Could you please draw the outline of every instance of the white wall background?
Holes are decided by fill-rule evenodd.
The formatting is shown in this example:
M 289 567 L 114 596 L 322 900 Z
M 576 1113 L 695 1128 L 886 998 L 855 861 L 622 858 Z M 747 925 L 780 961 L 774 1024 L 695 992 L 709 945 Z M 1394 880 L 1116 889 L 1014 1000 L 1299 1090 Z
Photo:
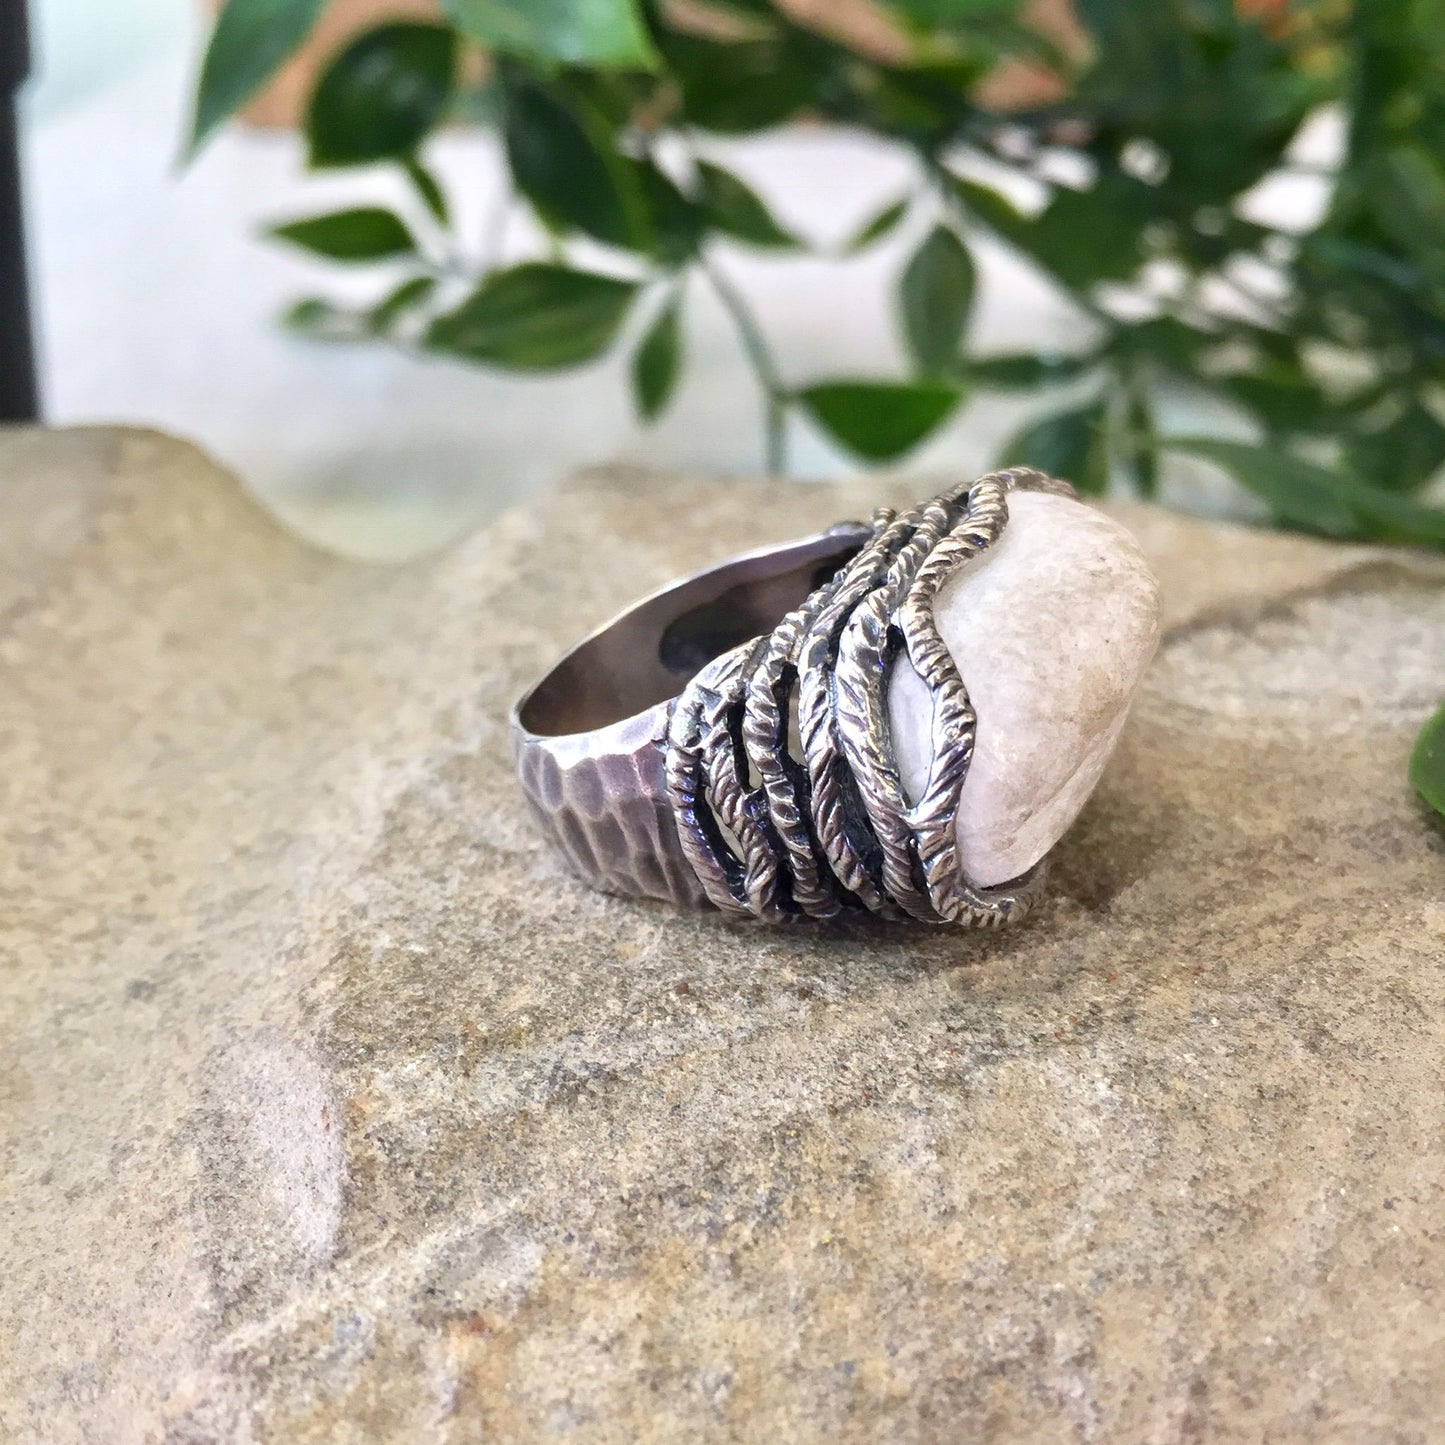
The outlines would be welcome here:
M 121 80 L 165 52 L 188 47 L 198 29 L 196 0 L 29 0 L 38 74 L 27 98 L 28 114 L 33 120 L 50 116 Z

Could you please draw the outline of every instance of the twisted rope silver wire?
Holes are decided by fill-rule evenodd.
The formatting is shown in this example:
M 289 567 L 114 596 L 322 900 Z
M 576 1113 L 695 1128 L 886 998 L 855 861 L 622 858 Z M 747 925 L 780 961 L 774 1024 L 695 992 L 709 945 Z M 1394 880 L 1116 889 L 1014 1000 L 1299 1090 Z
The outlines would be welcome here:
M 1042 882 L 1042 864 L 1012 883 L 983 890 L 970 884 L 959 867 L 954 821 L 975 743 L 976 719 L 964 682 L 933 621 L 933 599 L 955 570 L 994 546 L 1008 523 L 1007 492 L 1022 488 L 1074 495 L 1068 485 L 1027 469 L 1011 469 L 953 489 L 904 513 L 879 512 L 870 541 L 768 634 L 739 645 L 710 662 L 686 686 L 672 707 L 665 747 L 668 791 L 684 853 L 712 902 L 728 913 L 777 920 L 803 915 L 825 919 L 851 907 L 888 917 L 994 926 L 1026 913 Z M 908 801 L 893 748 L 887 710 L 888 680 L 901 658 L 914 669 L 933 695 L 930 774 L 918 800 Z M 796 705 L 801 759 L 790 751 L 789 719 Z

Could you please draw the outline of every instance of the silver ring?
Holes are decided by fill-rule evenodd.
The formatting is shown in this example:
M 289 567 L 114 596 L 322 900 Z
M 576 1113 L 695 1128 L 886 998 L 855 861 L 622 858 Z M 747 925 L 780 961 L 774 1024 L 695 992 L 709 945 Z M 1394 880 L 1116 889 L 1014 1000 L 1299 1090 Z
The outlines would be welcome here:
M 514 706 L 511 720 L 513 751 L 521 784 L 546 834 L 579 877 L 595 889 L 770 920 L 833 917 L 851 910 L 936 924 L 997 925 L 1022 917 L 1040 891 L 1045 863 L 998 887 L 975 887 L 958 866 L 954 820 L 973 750 L 976 718 L 964 684 L 933 622 L 933 600 L 944 579 L 995 544 L 1007 523 L 1009 490 L 1043 490 L 1074 497 L 1072 487 L 1036 472 L 1014 468 L 944 492 L 919 506 L 741 556 L 668 586 L 633 606 L 570 651 Z M 906 795 L 889 735 L 885 696 L 892 667 L 904 655 L 933 693 L 933 758 L 926 786 L 914 801 Z

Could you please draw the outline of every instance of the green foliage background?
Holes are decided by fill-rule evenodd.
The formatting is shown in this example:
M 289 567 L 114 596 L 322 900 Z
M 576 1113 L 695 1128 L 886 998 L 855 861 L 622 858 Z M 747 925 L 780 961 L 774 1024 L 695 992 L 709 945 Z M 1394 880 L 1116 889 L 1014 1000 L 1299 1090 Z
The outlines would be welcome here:
M 305 124 L 314 168 L 390 164 L 405 174 L 418 202 L 409 218 L 371 206 L 286 223 L 275 235 L 344 266 L 401 263 L 406 276 L 366 310 L 307 298 L 289 311 L 289 324 L 322 337 L 381 340 L 507 370 L 546 371 L 588 363 L 634 335 L 631 374 L 639 415 L 651 421 L 667 409 L 685 365 L 687 295 L 708 286 L 727 308 L 760 388 L 768 466 L 782 470 L 789 413 L 800 410 L 862 460 L 879 463 L 906 453 L 942 424 L 972 389 L 1067 390 L 1066 397 L 1009 442 L 1000 461 L 1040 466 L 1095 494 L 1112 484 L 1152 496 L 1166 452 L 1193 453 L 1225 468 L 1285 525 L 1329 536 L 1445 547 L 1445 514 L 1418 496 L 1445 465 L 1445 0 L 1076 0 L 1087 48 L 1067 55 L 1019 19 L 1020 0 L 877 0 L 898 41 L 884 60 L 801 24 L 763 0 L 444 0 L 445 22 L 392 21 L 365 32 L 332 57 L 313 90 Z M 911 156 L 915 180 L 845 248 L 864 250 L 910 218 L 924 236 L 897 278 L 897 319 L 914 366 L 909 377 L 834 376 L 787 384 L 759 319 L 714 261 L 717 238 L 786 255 L 806 248 L 740 178 L 698 154 L 708 137 L 750 135 L 805 117 L 868 132 Z M 516 193 L 551 236 L 550 254 L 515 266 L 469 269 L 444 191 L 423 160 L 427 137 L 458 116 L 498 126 Z M 1085 354 L 978 355 L 969 340 L 979 234 L 992 235 L 1054 280 L 1095 323 Z M 215 27 L 198 86 L 193 149 L 251 97 L 310 32 L 327 0 L 230 0 Z M 1322 219 L 1306 232 L 1275 230 L 1251 220 L 1243 198 L 1265 177 L 1297 168 L 1291 144 L 1321 107 L 1338 107 L 1347 121 L 1345 148 Z M 1212 391 L 1253 420 L 1257 442 L 1162 435 L 1155 421 L 1157 397 L 1171 385 Z M 1057 76 L 1059 100 L 1002 115 L 979 102 L 979 84 L 999 65 L 1023 56 Z M 1417 749 L 1413 776 L 1426 797 L 1445 798 L 1445 749 Z M 1003 167 L 1044 197 L 1027 213 L 978 177 Z M 604 268 L 575 265 L 567 246 L 580 235 L 607 248 Z M 1119 307 L 1123 286 L 1148 305 Z

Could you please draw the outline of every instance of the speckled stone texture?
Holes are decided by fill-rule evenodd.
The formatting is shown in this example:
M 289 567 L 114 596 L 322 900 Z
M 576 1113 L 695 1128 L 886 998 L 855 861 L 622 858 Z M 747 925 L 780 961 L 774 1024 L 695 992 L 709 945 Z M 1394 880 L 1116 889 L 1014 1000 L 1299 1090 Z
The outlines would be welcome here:
M 201 456 L 156 435 L 0 433 L 0 1438 L 31 1442 L 962 1441 L 1431 1441 L 1445 1407 L 1445 848 L 1403 781 L 1409 736 L 1445 683 L 1445 569 L 1425 559 L 1216 527 L 1137 507 L 1124 513 L 1164 586 L 1165 640 L 1099 790 L 1059 849 L 1049 901 L 1015 931 L 754 929 L 585 892 L 543 846 L 509 768 L 505 707 L 559 649 L 645 588 L 735 550 L 935 490 L 931 483 L 775 489 L 611 475 L 568 486 L 430 562 L 389 570 L 331 561 L 284 536 Z

